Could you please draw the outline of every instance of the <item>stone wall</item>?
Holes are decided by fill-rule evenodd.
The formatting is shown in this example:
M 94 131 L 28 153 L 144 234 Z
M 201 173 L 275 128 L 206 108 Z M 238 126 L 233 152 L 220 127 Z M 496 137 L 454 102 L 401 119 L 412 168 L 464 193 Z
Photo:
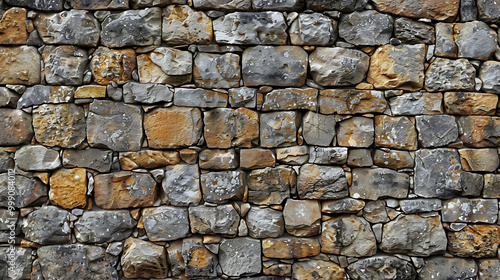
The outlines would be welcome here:
M 488 0 L 195 0 L 83 0 L 1 0 L 0 35 L 0 279 L 220 279 L 399 279 L 500 279 L 499 162 L 500 132 L 500 49 L 499 45 L 500 1 Z

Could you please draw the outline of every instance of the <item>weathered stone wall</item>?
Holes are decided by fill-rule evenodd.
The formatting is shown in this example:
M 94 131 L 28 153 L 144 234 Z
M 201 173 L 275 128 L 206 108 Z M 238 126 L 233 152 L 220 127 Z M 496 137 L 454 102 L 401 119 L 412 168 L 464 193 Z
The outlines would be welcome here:
M 218 279 L 368 279 L 500 279 L 499 162 L 500 132 L 500 49 L 499 44 L 500 0 L 189 0 L 80 0 L 2 0 L 0 6 L 0 189 L 0 279 Z

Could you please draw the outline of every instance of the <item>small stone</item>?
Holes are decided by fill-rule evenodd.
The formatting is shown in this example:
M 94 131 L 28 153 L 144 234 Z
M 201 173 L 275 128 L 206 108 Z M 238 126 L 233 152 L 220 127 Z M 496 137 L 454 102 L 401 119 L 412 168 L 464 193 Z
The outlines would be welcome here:
M 443 114 L 442 105 L 442 93 L 414 92 L 410 92 L 408 93 L 404 93 L 398 96 L 393 97 L 389 99 L 390 107 L 393 115 L 407 115 L 430 114 Z
M 28 38 L 28 34 L 26 30 L 26 25 L 27 19 L 26 17 L 27 13 L 26 9 L 22 8 L 15 7 L 9 9 L 5 12 L 1 18 L 0 23 L 0 44 L 4 45 L 22 44 L 26 44 Z
M 400 200 L 399 203 L 400 206 L 402 211 L 406 214 L 411 214 L 425 212 L 430 212 L 437 211 L 441 210 L 442 206 L 441 200 L 437 199 L 413 199 L 409 200 Z
M 192 107 L 213 108 L 226 107 L 228 102 L 228 98 L 227 94 L 214 91 L 207 90 L 199 88 L 176 88 L 174 95 L 174 105 L 179 106 Z
M 46 46 L 43 51 L 42 56 L 44 60 L 45 68 L 44 72 L 47 83 L 53 85 L 81 85 L 83 82 L 83 76 L 88 60 L 87 51 L 81 48 L 66 45 L 57 47 L 53 46 Z
M 98 10 L 103 9 L 126 9 L 130 6 L 128 4 L 129 0 L 104 0 L 106 1 L 98 0 L 90 0 L 92 1 L 84 0 L 69 0 L 69 5 L 74 9 Z
M 455 42 L 458 48 L 458 57 L 470 58 L 474 59 L 487 60 L 492 57 L 497 47 L 497 37 L 495 31 L 489 27 L 486 23 L 479 21 L 471 21 L 473 22 L 458 23 L 454 24 Z M 476 47 L 480 44 L 481 48 Z
M 225 275 L 237 277 L 243 275 L 251 275 L 260 273 L 262 268 L 262 262 L 261 258 L 262 250 L 260 241 L 246 237 L 242 238 L 226 239 L 221 242 L 219 252 L 219 263 Z
M 290 36 L 290 40 L 293 45 L 316 45 L 321 46 L 332 45 L 337 38 L 337 22 L 329 17 L 319 13 L 309 13 L 311 14 L 301 13 L 295 21 L 291 25 L 289 30 Z
M 365 204 L 366 203 L 362 200 L 358 200 L 350 198 L 341 198 L 343 199 L 335 200 L 323 201 L 322 203 L 322 207 L 321 211 L 324 213 L 332 214 L 349 213 L 356 213 L 360 211 L 364 208 Z
M 69 224 L 69 212 L 61 209 L 55 206 L 42 206 L 42 207 L 29 214 L 25 220 L 24 220 L 22 229 L 26 239 L 41 245 L 60 244 L 69 243 L 71 239 L 71 230 Z
M 309 56 L 310 72 L 315 82 L 322 86 L 341 86 L 354 85 L 360 83 L 365 78 L 370 62 L 370 57 L 361 51 L 350 49 L 336 47 L 332 48 L 318 48 Z
M 240 168 L 243 170 L 247 170 L 258 169 L 268 167 L 274 167 L 276 163 L 275 155 L 272 150 L 266 149 L 255 148 L 253 149 L 241 149 L 240 152 L 239 163 L 240 161 Z
M 112 151 L 106 150 L 95 149 L 89 148 L 91 149 L 79 150 L 65 149 L 62 156 L 62 162 L 64 167 L 68 168 L 72 168 L 76 167 L 93 169 L 99 172 L 109 172 L 112 162 Z
M 329 146 L 333 140 L 336 135 L 335 130 L 335 117 L 332 115 L 325 115 L 319 114 L 312 112 L 307 112 L 302 119 L 303 123 L 303 137 L 307 144 L 312 145 Z
M 132 218 L 128 210 L 118 210 L 114 211 L 86 211 L 75 223 L 75 234 L 76 238 L 79 242 L 90 243 L 99 243 L 121 241 L 129 237 L 137 224 L 137 221 Z
M 321 279 L 338 280 L 345 279 L 346 275 L 345 270 L 335 263 L 331 261 L 324 260 L 320 260 L 310 259 L 312 260 L 294 262 L 292 266 L 292 279 L 306 279 L 312 275 L 316 278 L 309 278 L 312 279 Z
M 275 168 L 268 167 L 263 169 L 252 170 L 247 176 L 248 196 L 248 201 L 259 205 L 263 204 L 266 205 L 281 204 L 286 198 L 290 197 L 290 192 L 291 188 L 295 187 L 296 177 L 295 172 L 290 168 L 283 166 L 278 166 Z
M 402 16 L 418 18 L 424 18 L 442 21 L 448 21 L 453 19 L 457 15 L 459 7 L 459 1 L 445 0 L 434 0 L 421 2 L 416 0 L 405 0 L 401 1 L 391 0 L 374 0 L 376 9 L 382 12 L 386 12 Z
M 380 201 L 368 201 L 365 206 L 363 210 L 363 217 L 369 222 L 373 224 L 380 223 L 385 223 L 389 221 L 390 220 L 388 214 L 386 210 L 386 205 L 385 201 L 384 201 L 378 200 Z
M 482 148 L 485 147 L 497 147 L 500 142 L 500 125 L 500 118 L 495 117 L 479 116 L 465 116 L 458 119 L 460 127 L 463 132 L 461 139 L 465 146 L 470 147 Z
M 394 21 L 394 33 L 396 37 L 404 43 L 409 44 L 435 44 L 435 32 L 433 27 L 424 23 L 413 20 L 406 18 L 402 17 L 398 18 Z
M 371 256 L 375 254 L 377 246 L 375 237 L 368 222 L 362 218 L 351 215 L 349 216 L 343 216 L 331 219 L 323 223 L 321 235 L 321 252 L 329 254 L 334 254 L 354 257 Z
M 496 225 L 476 225 L 470 224 L 462 230 L 457 232 L 449 231 L 447 235 L 448 237 L 448 251 L 455 256 L 460 257 L 487 258 L 485 257 L 496 257 L 499 244 L 500 244 L 500 226 Z
M 119 84 L 123 84 L 132 79 L 132 72 L 136 66 L 136 57 L 134 49 L 111 49 L 104 47 L 99 47 L 93 54 L 90 64 L 90 68 L 95 82 L 102 85 L 108 85 L 114 82 Z M 113 71 L 109 71 L 109 69 L 113 69 Z
M 277 89 L 265 94 L 265 99 L 262 105 L 262 111 L 294 110 L 305 110 L 316 111 L 317 105 L 317 98 L 318 90 L 311 88 L 287 88 L 285 89 Z
M 244 180 L 245 174 L 240 171 L 222 171 L 218 172 L 214 172 L 206 173 L 201 174 L 200 180 L 202 189 L 203 196 L 205 201 L 212 203 L 223 203 L 228 201 L 226 200 L 242 200 L 245 194 L 245 185 Z
M 190 278 L 193 277 L 203 277 L 208 278 L 216 276 L 217 274 L 216 268 L 217 264 L 217 256 L 212 253 L 204 246 L 202 238 L 198 237 L 191 237 L 183 240 L 182 243 L 182 257 L 184 261 L 185 267 L 185 275 Z
M 450 23 L 440 23 L 442 22 L 436 24 L 436 36 L 435 55 L 438 56 L 453 58 L 456 58 L 458 54 L 458 47 L 455 42 L 454 33 L 454 25 Z
M 306 237 L 316 235 L 320 232 L 321 218 L 320 203 L 316 200 L 299 200 L 287 199 L 284 209 L 283 214 L 285 222 L 285 227 L 287 232 L 292 235 L 302 237 Z
M 373 158 L 375 165 L 382 167 L 394 169 L 414 168 L 414 159 L 408 151 L 395 150 L 383 149 L 376 149 Z
M 18 103 L 18 100 L 21 98 L 15 92 L 8 89 L 9 88 L 2 88 L 4 87 L 0 88 L 0 107 L 7 107 L 16 108 Z
M 325 166 L 306 164 L 301 166 L 299 174 L 297 177 L 297 188 L 298 194 L 301 199 L 338 199 L 348 195 L 347 188 L 348 187 L 346 178 L 343 169 L 339 167 Z
M 249 109 L 245 108 L 232 109 L 228 108 L 218 108 L 204 112 L 204 137 L 208 148 L 219 148 L 242 147 L 250 148 L 252 142 L 258 138 L 259 132 L 258 113 Z
M 208 9 L 228 11 L 239 10 L 250 10 L 251 8 L 251 4 L 252 4 L 251 0 L 229 0 L 221 2 L 216 0 L 194 0 L 193 3 L 196 9 Z
M 260 208 L 255 206 L 250 208 L 250 209 L 246 216 L 246 222 L 248 226 L 248 233 L 250 237 L 257 238 L 261 238 L 278 237 L 283 235 L 285 229 L 283 215 L 281 211 L 274 210 L 270 208 Z
M 260 116 L 260 143 L 261 147 L 271 148 L 272 147 L 289 146 L 297 142 L 297 129 L 300 123 L 299 119 L 300 115 L 295 111 L 277 111 L 279 112 L 263 113 Z
M 427 69 L 425 79 L 425 89 L 432 92 L 437 91 L 449 91 L 464 90 L 473 91 L 475 83 L 474 78 L 477 72 L 470 62 L 465 59 L 461 59 L 453 60 L 441 58 L 436 58 Z
M 20 46 L 18 47 L 0 47 L 0 68 L 4 70 L 0 72 L 0 84 L 11 84 L 32 85 L 39 84 L 41 80 L 41 57 L 36 48 L 31 46 Z
M 442 215 L 443 222 L 453 222 L 476 223 L 496 223 L 498 216 L 498 204 L 496 199 L 476 199 L 457 198 L 449 200 L 443 202 Z
M 404 173 L 399 173 L 393 170 L 384 168 L 377 168 L 373 169 L 367 168 L 357 168 L 352 170 L 352 184 L 349 189 L 350 197 L 358 199 L 363 199 L 376 200 L 383 197 L 404 198 L 408 195 L 410 184 L 410 179 L 408 175 Z
M 41 105 L 47 103 L 65 103 L 74 101 L 74 93 L 75 89 L 71 86 L 52 86 L 34 85 L 36 86 L 27 88 L 19 100 L 17 107 L 22 108 L 29 107 L 35 105 Z
M 417 133 L 413 123 L 406 117 L 392 117 L 384 115 L 377 115 L 375 118 L 375 145 L 377 146 L 397 149 L 412 150 L 417 150 Z
M 348 149 L 339 147 L 310 147 L 310 154 L 309 163 L 320 164 L 345 164 L 347 160 Z
M 418 132 L 418 139 L 423 147 L 435 147 L 444 146 L 456 141 L 458 137 L 458 127 L 455 119 L 453 116 L 443 115 L 438 115 L 434 116 L 428 115 L 422 116 L 416 116 L 416 125 Z
M 497 149 L 488 149 L 459 149 L 460 158 L 462 166 L 465 171 L 477 171 L 494 172 L 499 166 L 499 157 Z
M 74 94 L 75 99 L 76 98 L 84 99 L 93 98 L 105 98 L 106 96 L 106 87 L 104 86 L 86 85 L 88 86 L 82 86 L 77 88 Z
M 93 47 L 97 46 L 99 39 L 100 23 L 89 11 L 81 10 L 69 10 L 58 13 L 52 13 L 48 14 L 42 13 L 38 14 L 34 22 L 38 32 L 44 44 L 65 45 L 74 45 L 86 47 Z
M 189 229 L 188 210 L 184 208 L 180 208 L 169 206 L 159 206 L 161 207 L 149 208 L 145 208 L 142 212 L 142 217 L 144 228 L 150 241 L 170 241 L 186 237 L 189 233 Z
M 168 5 L 163 11 L 162 36 L 162 40 L 172 45 L 193 44 L 207 45 L 211 43 L 213 39 L 213 34 L 212 20 L 201 11 L 196 11 L 186 5 Z
M 228 205 L 218 205 L 217 207 L 203 206 L 199 206 L 189 207 L 189 216 L 191 231 L 194 234 L 209 234 L 234 236 L 236 235 L 240 219 L 239 215 L 231 205 L 227 204 Z
M 294 46 L 279 46 L 277 47 L 267 46 L 248 47 L 243 53 L 242 58 L 242 75 L 245 86 L 262 86 L 267 85 L 271 86 L 294 87 L 300 87 L 304 85 L 306 81 L 307 67 L 307 54 L 302 47 Z
M 176 151 L 168 151 L 146 150 L 142 150 L 137 152 L 123 152 L 119 153 L 119 157 L 120 165 L 123 170 L 131 170 L 139 168 L 147 168 L 149 169 L 161 167 L 169 165 L 178 164 L 180 161 L 179 153 Z
M 478 270 L 479 279 L 492 280 L 493 280 L 500 277 L 500 270 L 498 269 L 500 264 L 500 260 L 496 259 L 483 259 L 478 261 L 479 271 Z
M 59 154 L 57 151 L 40 145 L 32 145 L 30 146 L 24 146 L 17 150 L 15 154 L 15 158 L 16 164 L 20 169 L 27 171 L 45 171 L 57 169 L 61 166 L 61 162 Z
M 232 108 L 233 107 L 239 107 L 254 108 L 256 107 L 257 95 L 257 89 L 253 88 L 244 87 L 241 87 L 237 88 L 233 88 L 228 90 L 229 94 L 229 102 Z
M 350 89 L 328 89 L 320 91 L 319 99 L 320 113 L 325 114 L 352 114 L 375 113 L 383 113 L 387 108 L 387 103 L 384 97 L 384 93 L 382 91 Z
M 390 15 L 379 13 L 373 10 L 368 10 L 360 12 L 356 11 L 349 14 L 342 15 L 339 26 L 339 36 L 344 39 L 349 43 L 357 45 L 381 45 L 388 44 L 393 31 L 393 20 Z
M 152 52 L 137 56 L 139 79 L 142 83 L 156 83 L 169 84 L 177 86 L 191 82 L 192 68 L 192 54 L 189 52 L 171 48 L 159 47 Z
M 402 215 L 394 220 L 384 225 L 383 232 L 383 238 L 379 248 L 389 254 L 406 254 L 412 256 L 428 256 L 434 254 L 441 254 L 445 252 L 447 243 L 446 234 L 441 224 L 439 216 L 432 216 L 427 218 L 423 218 L 417 215 Z M 416 230 L 420 234 L 415 234 Z
M 248 44 L 281 45 L 285 45 L 288 37 L 286 31 L 287 27 L 285 19 L 282 13 L 268 11 L 270 12 L 240 12 L 230 13 L 213 21 L 213 26 L 215 39 L 218 44 Z
M 152 206 L 156 200 L 157 187 L 155 181 L 149 173 L 138 173 L 127 171 L 113 173 L 96 175 L 94 178 L 94 199 L 97 206 L 103 209 L 116 209 Z
M 338 145 L 342 146 L 353 147 L 369 147 L 373 144 L 374 138 L 374 129 L 373 120 L 369 118 L 361 117 L 355 117 L 345 120 L 341 121 L 339 124 L 337 137 Z
M 500 81 L 499 77 L 500 69 L 500 63 L 496 61 L 487 61 L 483 63 L 480 69 L 479 75 L 483 83 L 482 88 L 484 91 L 497 94 L 500 93 Z
M 444 94 L 444 103 L 445 109 L 447 114 L 458 115 L 494 115 L 498 102 L 498 95 L 494 94 L 479 93 L 471 92 L 448 92 Z
M 281 148 L 277 148 L 276 151 L 277 157 L 277 161 L 281 163 L 295 165 L 301 165 L 308 162 L 309 158 L 309 148 L 305 146 L 291 146 L 293 147 Z
M 130 278 L 146 278 L 155 277 L 162 278 L 167 277 L 168 271 L 168 266 L 165 248 L 154 243 L 133 238 L 129 238 L 125 240 L 124 251 L 121 260 L 121 266 L 125 277 Z
M 101 44 L 109 48 L 117 48 L 133 46 L 137 46 L 160 45 L 161 39 L 161 10 L 158 8 L 147 8 L 140 10 L 129 10 L 122 12 L 118 12 L 112 13 L 105 18 L 102 23 L 101 40 Z
M 238 167 L 238 161 L 236 157 L 236 153 L 234 149 L 225 150 L 215 149 L 207 149 L 200 152 L 199 157 L 199 165 L 201 169 L 223 170 L 230 169 L 234 169 Z
M 87 179 L 86 169 L 82 168 L 75 168 L 73 169 L 60 169 L 53 173 L 53 174 L 50 178 L 50 187 L 49 196 L 50 202 L 54 205 L 60 206 L 66 209 L 71 209 L 77 207 L 86 207 Z
M 171 108 L 158 108 L 146 114 L 145 113 L 144 126 L 145 132 L 148 139 L 149 147 L 154 148 L 173 148 L 184 147 L 196 144 L 201 135 L 202 124 L 201 113 L 199 109 L 195 108 L 169 107 Z
M 197 205 L 201 199 L 201 193 L 199 179 L 199 172 L 198 165 L 194 164 L 180 164 L 176 165 L 167 166 L 165 170 L 165 176 L 162 182 L 163 197 L 162 200 L 163 203 L 168 203 L 175 206 L 184 206 Z
M 0 124 L 0 131 L 3 131 L 0 134 L 0 146 L 15 146 L 23 144 L 28 144 L 32 139 L 34 135 L 34 131 L 32 125 L 32 116 L 24 111 L 16 109 L 8 109 L 0 108 L 0 118 L 3 120 Z
M 348 266 L 347 269 L 351 277 L 356 280 L 382 279 L 386 279 L 387 275 L 387 271 L 391 271 L 391 277 L 401 280 L 409 280 L 416 279 L 417 274 L 413 266 L 410 262 L 404 260 L 393 256 L 373 256 L 375 257 L 366 258 L 353 263 Z
M 371 153 L 371 151 L 367 149 L 350 149 L 349 152 L 347 161 L 347 165 L 353 167 L 368 167 L 373 165 L 373 161 Z
M 460 181 L 461 195 L 464 196 L 480 196 L 482 189 L 483 191 L 483 186 L 485 179 L 484 179 L 482 174 L 480 174 L 469 172 L 462 171 L 460 175 Z M 484 197 L 488 197 L 485 194 Z M 486 189 L 486 184 L 485 187 Z

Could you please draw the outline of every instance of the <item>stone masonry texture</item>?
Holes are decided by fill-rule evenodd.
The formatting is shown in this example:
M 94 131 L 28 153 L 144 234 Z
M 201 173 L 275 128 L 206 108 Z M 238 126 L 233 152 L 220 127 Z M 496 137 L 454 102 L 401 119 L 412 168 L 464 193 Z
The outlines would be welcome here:
M 0 0 L 0 280 L 122 280 L 173 279 L 321 280 L 500 280 L 500 0 Z

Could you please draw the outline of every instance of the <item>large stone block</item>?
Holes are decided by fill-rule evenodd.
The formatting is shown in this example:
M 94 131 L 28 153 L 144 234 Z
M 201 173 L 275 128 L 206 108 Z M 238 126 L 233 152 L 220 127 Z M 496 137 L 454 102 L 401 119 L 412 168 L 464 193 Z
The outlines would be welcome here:
M 478 14 L 478 18 L 486 22 L 499 23 L 500 19 L 500 3 L 499 3 L 495 1 L 481 0 L 477 0 Z
M 131 236 L 133 229 L 137 226 L 137 221 L 131 217 L 129 210 L 120 210 L 108 211 L 100 210 L 98 211 L 86 211 L 75 223 L 75 235 L 77 240 L 84 243 L 99 243 L 119 241 L 122 241 Z
M 418 275 L 420 279 L 427 280 L 435 279 L 436 280 L 461 279 L 474 278 L 477 274 L 478 271 L 476 262 L 472 259 L 454 258 L 437 256 L 430 258 L 426 259 L 422 268 Z
M 500 118 L 496 117 L 480 116 L 463 116 L 458 119 L 460 127 L 462 131 L 461 139 L 465 146 L 470 147 L 478 148 L 489 147 L 497 147 L 500 143 Z
M 344 0 L 336 1 L 314 0 L 305 0 L 307 4 L 307 8 L 309 9 L 321 11 L 337 10 L 345 12 L 351 12 L 357 10 L 362 10 L 368 2 L 365 0 Z
M 260 240 L 253 239 L 246 237 L 245 238 L 225 239 L 220 243 L 219 262 L 223 272 L 227 275 L 237 277 L 241 275 L 253 275 L 261 272 L 262 266 L 261 256 L 262 252 L 261 244 Z
M 16 151 L 14 159 L 15 159 L 17 167 L 23 170 L 28 171 L 46 171 L 58 169 L 61 165 L 61 160 L 58 151 L 46 147 L 41 145 L 28 145 L 22 147 Z
M 497 149 L 471 149 L 467 148 L 465 149 L 460 149 L 459 152 L 461 160 L 462 168 L 466 171 L 494 172 L 499 166 L 499 157 Z
M 89 148 L 89 149 L 78 150 L 68 149 L 64 150 L 62 157 L 62 162 L 64 167 L 68 168 L 72 168 L 76 167 L 93 169 L 99 172 L 109 172 L 110 168 L 111 168 L 113 156 L 112 151 L 108 150 L 105 150 Z
M 374 138 L 374 127 L 373 120 L 369 118 L 361 117 L 354 117 L 343 121 L 339 122 L 337 137 L 337 141 L 339 146 L 354 147 L 369 147 L 373 144 Z
M 18 47 L 0 47 L 0 68 L 4 70 L 0 72 L 0 84 L 15 84 L 30 85 L 39 84 L 41 81 L 41 57 L 36 48 L 31 46 L 20 46 Z
M 69 0 L 68 2 L 70 6 L 74 9 L 96 10 L 105 9 L 113 10 L 114 9 L 125 9 L 129 8 L 129 0 L 103 0 Z
M 159 47 L 152 52 L 140 55 L 137 58 L 139 79 L 141 83 L 159 83 L 177 86 L 190 82 L 192 73 L 192 54 L 189 52 L 171 48 Z
M 161 207 L 145 208 L 142 212 L 142 219 L 145 231 L 150 241 L 170 241 L 180 239 L 186 237 L 189 233 L 189 229 L 188 210 L 184 208 L 169 206 L 159 206 Z
M 444 94 L 443 102 L 447 114 L 458 115 L 494 115 L 497 107 L 498 101 L 498 95 L 494 94 L 479 93 L 471 92 L 448 92 Z
M 337 199 L 348 196 L 348 192 L 347 190 L 348 186 L 344 171 L 341 167 L 325 166 L 310 164 L 306 164 L 301 166 L 299 174 L 297 177 L 297 190 L 298 194 L 301 199 Z
M 416 92 L 408 92 L 400 95 L 389 98 L 389 102 L 391 110 L 393 115 L 407 115 L 430 114 L 443 114 L 442 106 L 442 97 L 443 99 L 442 93 Z
M 67 209 L 71 209 L 77 207 L 85 207 L 87 203 L 87 176 L 85 168 L 75 168 L 73 169 L 60 169 L 53 173 L 50 179 L 50 186 L 49 197 L 50 201 L 53 205 L 57 205 Z
M 383 14 L 373 10 L 367 10 L 359 12 L 357 11 L 351 13 L 342 15 L 339 26 L 339 36 L 344 39 L 349 43 L 357 45 L 381 45 L 388 44 L 393 31 L 393 19 L 391 15 Z
M 321 46 L 332 45 L 337 38 L 337 22 L 329 17 L 319 13 L 312 13 L 308 14 L 302 13 L 292 23 L 289 30 L 291 43 L 295 45 L 316 45 Z
M 0 134 L 0 146 L 13 146 L 28 143 L 30 142 L 34 135 L 34 131 L 32 125 L 32 116 L 24 111 L 16 109 L 10 109 L 0 108 L 0 119 L 2 119 L 2 122 L 0 122 L 0 131 L 3 131 Z
M 286 111 L 282 112 L 261 113 L 260 118 L 260 146 L 269 148 L 272 147 L 289 146 L 297 141 L 297 129 L 300 124 L 300 115 L 294 111 Z
M 14 44 L 25 44 L 28 38 L 28 34 L 26 28 L 27 17 L 27 13 L 26 9 L 22 8 L 15 7 L 9 9 L 5 12 L 0 20 L 0 44 L 7 44 L 5 45 Z
M 339 280 L 346 278 L 346 274 L 344 269 L 337 264 L 333 262 L 328 260 L 314 259 L 299 261 L 295 262 L 292 266 L 292 275 L 293 279 L 306 279 L 312 275 L 317 275 L 318 279 L 322 279 Z
M 281 236 L 284 232 L 284 221 L 282 212 L 280 211 L 269 208 L 262 208 L 255 206 L 251 207 L 246 216 L 246 223 L 248 227 L 248 231 L 249 235 L 254 238 L 264 238 L 277 237 Z
M 409 175 L 389 169 L 383 168 L 369 169 L 371 168 L 357 168 L 352 170 L 352 184 L 349 189 L 350 197 L 358 199 L 363 199 L 376 200 L 383 197 L 404 198 L 408 195 L 410 184 L 410 180 Z
M 482 90 L 487 92 L 496 93 L 496 94 L 500 93 L 500 78 L 499 80 L 500 72 L 500 62 L 496 61 L 485 61 L 481 67 L 479 74 L 483 84 L 482 86 Z
M 313 88 L 287 88 L 285 89 L 277 89 L 265 94 L 265 99 L 262 105 L 262 111 L 294 110 L 305 110 L 316 111 L 317 105 L 317 94 L 318 90 Z
M 250 148 L 252 146 L 252 142 L 258 138 L 259 132 L 258 113 L 249 109 L 245 108 L 232 109 L 226 108 L 218 108 L 204 112 L 204 137 L 208 148 L 219 148 L 242 147 Z
M 240 55 L 229 53 L 223 54 L 198 53 L 194 60 L 193 76 L 196 86 L 209 89 L 214 88 L 230 88 L 239 87 L 241 74 L 240 73 Z
M 316 235 L 320 232 L 321 222 L 321 214 L 320 205 L 319 201 L 315 200 L 299 200 L 287 199 L 284 209 L 283 214 L 285 222 L 285 227 L 287 232 L 292 235 L 296 236 L 305 237 Z
M 382 91 L 370 90 L 346 89 L 328 89 L 324 90 L 321 90 L 319 94 L 319 99 L 320 113 L 327 114 L 352 114 L 375 113 L 383 113 L 387 108 L 387 102 L 384 97 L 384 93 Z
M 68 45 L 64 46 L 46 46 L 43 51 L 42 56 L 44 60 L 45 67 L 44 71 L 46 83 L 53 85 L 81 85 L 83 82 L 83 77 L 88 61 L 88 55 L 86 50 L 73 46 Z
M 450 91 L 463 90 L 470 91 L 474 90 L 476 71 L 472 64 L 465 59 L 461 59 L 453 60 L 441 58 L 436 58 L 427 69 L 425 77 L 425 89 L 432 92 L 437 91 Z
M 443 202 L 442 215 L 443 222 L 470 223 L 496 223 L 498 216 L 498 204 L 496 199 L 477 199 L 455 198 Z
M 199 172 L 198 165 L 190 164 L 192 165 L 181 164 L 177 165 L 167 166 L 165 170 L 165 176 L 162 182 L 162 187 L 163 193 L 162 202 L 177 206 L 186 206 L 195 205 L 199 203 L 202 197 L 199 180 Z
M 363 81 L 367 73 L 370 61 L 370 57 L 366 54 L 360 51 L 356 50 L 337 47 L 332 48 L 318 48 L 309 56 L 310 72 L 315 82 L 322 86 L 343 86 L 354 85 Z
M 293 237 L 285 236 L 287 237 L 273 238 L 267 238 L 262 241 L 262 252 L 264 257 L 270 258 L 281 259 L 304 258 L 314 256 L 320 254 L 320 241 L 316 238 L 309 238 Z
M 123 254 L 121 258 L 121 266 L 125 277 L 130 278 L 163 278 L 167 277 L 168 271 L 168 266 L 165 247 L 158 245 L 151 242 L 133 238 L 129 238 L 125 241 Z
M 196 11 L 186 5 L 168 5 L 163 11 L 162 36 L 162 40 L 172 45 L 191 44 L 210 44 L 213 39 L 213 34 L 212 20 L 201 11 Z
M 296 177 L 295 172 L 290 168 L 282 166 L 277 166 L 276 168 L 266 167 L 268 168 L 254 170 L 249 173 L 247 178 L 248 192 L 248 201 L 257 204 L 271 205 L 274 204 L 281 204 L 286 198 L 290 197 L 290 192 L 291 188 L 295 187 Z
M 410 17 L 419 18 L 421 17 L 435 20 L 444 21 L 452 20 L 457 15 L 459 7 L 459 1 L 447 0 L 432 0 L 428 1 L 412 0 L 375 0 L 375 6 L 377 10 L 403 16 Z
M 375 118 L 375 145 L 381 147 L 408 150 L 417 150 L 417 133 L 414 125 L 410 119 L 406 117 L 392 117 L 384 115 L 377 115 Z
M 391 275 L 400 280 L 411 280 L 416 279 L 416 271 L 412 264 L 408 261 L 392 256 L 375 256 L 356 261 L 348 266 L 347 269 L 350 276 L 354 279 L 358 280 L 381 279 L 385 279 L 387 271 L 391 271 Z
M 227 94 L 216 91 L 214 91 L 198 88 L 176 88 L 174 95 L 174 105 L 179 106 L 192 107 L 213 108 L 226 107 L 228 102 L 228 98 Z
M 31 8 L 44 11 L 58 11 L 63 10 L 63 5 L 64 1 L 62 0 L 43 0 L 39 1 L 21 0 L 6 0 L 5 2 L 10 5 L 15 6 L 19 6 Z
M 396 38 L 407 44 L 421 44 L 419 43 L 428 44 L 435 44 L 435 28 L 431 25 L 426 24 L 422 22 L 415 21 L 407 18 L 402 17 L 398 18 L 394 21 L 394 33 Z
M 496 225 L 475 225 L 471 224 L 459 231 L 449 231 L 447 235 L 448 237 L 448 251 L 452 254 L 459 257 L 470 257 L 477 258 L 496 257 L 498 248 L 500 244 L 500 226 Z
M 333 140 L 336 135 L 335 128 L 336 123 L 335 116 L 331 115 L 324 115 L 312 112 L 307 112 L 304 116 L 302 120 L 302 129 L 303 127 L 302 135 L 306 143 L 310 145 L 329 146 Z
M 226 204 L 228 205 L 218 205 L 217 207 L 203 206 L 195 206 L 189 208 L 189 217 L 191 229 L 191 232 L 195 234 L 209 234 L 235 236 L 237 234 L 240 217 L 232 205 Z
M 416 116 L 416 127 L 418 131 L 418 138 L 420 143 L 425 147 L 432 147 L 445 146 L 457 140 L 459 131 L 455 118 L 453 116 L 443 115 L 425 115 L 421 116 Z
M 107 85 L 113 82 L 120 84 L 123 84 L 132 79 L 132 72 L 136 66 L 136 57 L 134 49 L 111 49 L 104 47 L 99 47 L 93 54 L 90 64 L 90 69 L 96 83 L 103 85 Z
M 9 181 L 14 182 L 16 187 L 17 193 L 13 201 L 14 205 L 13 206 L 17 208 L 22 208 L 26 207 L 39 206 L 45 202 L 48 198 L 48 188 L 45 184 L 34 178 L 29 178 L 19 175 L 14 175 L 7 173 L 0 173 L 0 206 L 5 208 L 9 208 L 9 197 L 13 197 L 9 195 Z
M 193 0 L 193 4 L 195 8 L 204 10 L 207 9 L 213 9 L 226 11 L 243 10 L 251 10 L 252 0 Z
M 182 245 L 181 257 L 183 258 L 183 262 L 185 267 L 185 275 L 190 278 L 193 277 L 211 278 L 217 275 L 216 267 L 218 263 L 217 256 L 209 251 L 204 245 L 202 237 L 191 237 L 183 240 Z
M 27 217 L 23 225 L 22 230 L 27 240 L 43 245 L 56 244 L 63 244 L 71 242 L 71 231 L 69 217 L 70 213 L 55 206 L 44 206 L 30 213 Z
M 211 203 L 223 203 L 229 200 L 242 200 L 245 195 L 245 174 L 240 171 L 222 171 L 218 172 L 201 173 L 200 179 L 204 200 Z

